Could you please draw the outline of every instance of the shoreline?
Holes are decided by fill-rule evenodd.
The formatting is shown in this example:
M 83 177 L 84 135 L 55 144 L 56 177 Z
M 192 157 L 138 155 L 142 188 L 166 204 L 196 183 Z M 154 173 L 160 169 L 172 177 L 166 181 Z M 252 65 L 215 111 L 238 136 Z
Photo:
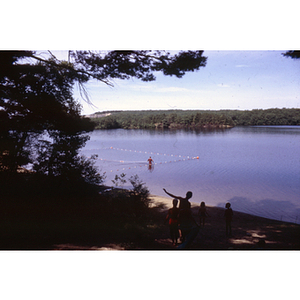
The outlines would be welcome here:
M 238 211 L 233 210 L 232 229 L 232 236 L 226 236 L 224 213 L 225 208 L 214 206 L 206 206 L 209 217 L 206 218 L 205 225 L 201 225 L 197 236 L 190 247 L 191 250 L 300 250 L 300 225 L 293 223 L 262 217 Z M 168 197 L 153 195 L 151 193 L 150 198 L 154 207 L 164 203 L 165 207 L 161 209 L 162 219 L 165 218 L 166 210 L 172 207 L 172 198 Z M 157 243 L 163 246 L 169 245 L 169 249 L 176 248 L 171 246 L 171 241 L 168 230 L 168 226 L 165 227 L 165 234 L 161 233 L 161 237 L 156 239 Z M 191 202 L 192 215 L 199 226 L 198 208 L 200 203 Z
M 164 204 L 166 206 L 166 210 L 172 207 L 172 202 L 173 198 L 168 196 L 161 196 L 152 194 L 151 193 L 149 197 L 156 205 L 160 204 Z M 256 218 L 260 218 L 272 221 L 280 222 L 295 225 L 300 225 L 299 223 L 290 221 L 282 220 L 265 216 L 262 216 L 247 212 L 239 210 L 235 210 L 233 206 L 232 208 L 234 212 L 234 213 L 243 214 L 251 216 Z M 206 203 L 206 207 L 211 209 L 212 208 L 220 209 L 225 210 L 225 204 L 223 208 L 222 206 L 208 205 Z M 191 207 L 192 209 L 199 208 L 201 203 L 189 201 L 191 203 Z

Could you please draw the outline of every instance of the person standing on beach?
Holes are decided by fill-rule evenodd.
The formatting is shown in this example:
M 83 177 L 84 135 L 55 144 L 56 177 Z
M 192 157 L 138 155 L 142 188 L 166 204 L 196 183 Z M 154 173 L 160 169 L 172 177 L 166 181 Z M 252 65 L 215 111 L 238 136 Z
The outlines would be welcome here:
M 181 234 L 182 242 L 183 243 L 176 248 L 178 249 L 182 249 L 186 248 L 190 245 L 197 235 L 199 231 L 199 227 L 192 215 L 191 206 L 191 202 L 190 204 L 189 200 L 192 196 L 192 192 L 188 191 L 185 198 L 178 196 L 176 196 L 168 192 L 164 189 L 163 189 L 165 193 L 172 197 L 177 199 L 180 201 L 179 208 L 179 227 Z
M 166 218 L 169 222 L 170 235 L 172 240 L 173 245 L 177 245 L 179 236 L 178 221 L 179 212 L 179 208 L 177 207 L 178 201 L 177 199 L 173 199 L 173 207 L 168 210 L 168 214 Z
M 205 202 L 201 202 L 200 207 L 198 212 L 200 225 L 200 227 L 202 222 L 204 228 L 205 223 L 205 219 L 208 215 L 209 216 L 206 210 L 206 207 Z
M 231 224 L 233 213 L 233 212 L 231 208 L 231 204 L 230 203 L 226 203 L 225 207 L 226 209 L 224 214 L 226 223 L 226 236 L 231 235 Z

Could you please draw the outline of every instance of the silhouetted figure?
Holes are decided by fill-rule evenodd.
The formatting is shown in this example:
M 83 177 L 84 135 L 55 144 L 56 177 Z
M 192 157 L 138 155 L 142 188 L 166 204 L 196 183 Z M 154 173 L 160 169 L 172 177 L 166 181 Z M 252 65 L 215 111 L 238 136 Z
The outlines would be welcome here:
M 172 240 L 173 245 L 177 245 L 179 236 L 178 222 L 179 212 L 179 208 L 177 207 L 178 201 L 177 199 L 173 199 L 173 207 L 168 210 L 168 214 L 166 218 L 169 222 L 170 235 Z
M 207 216 L 209 216 L 206 210 L 206 207 L 205 202 L 201 202 L 200 207 L 198 212 L 200 225 L 200 227 L 202 222 L 204 228 L 205 222 L 205 220 Z
M 230 203 L 226 203 L 225 207 L 226 207 L 225 213 L 224 213 L 226 224 L 226 235 L 231 235 L 231 224 L 233 213 L 232 208 L 231 210 L 231 205 Z
M 193 192 L 189 191 L 186 193 L 186 197 L 184 198 L 180 196 L 175 196 L 172 194 L 166 191 L 166 189 L 163 189 L 165 193 L 169 195 L 171 197 L 178 199 L 180 201 L 179 208 L 180 209 L 188 209 L 186 208 L 190 209 L 191 207 L 191 203 L 190 205 L 189 199 L 192 198 L 192 193 Z
M 175 196 L 164 189 L 163 189 L 168 195 L 179 200 L 180 201 L 179 208 L 179 227 L 181 234 L 182 242 L 183 243 L 176 248 L 178 249 L 183 249 L 189 247 L 192 242 L 197 235 L 199 231 L 199 227 L 192 215 L 191 206 L 189 200 L 192 196 L 192 192 L 187 192 L 185 198 L 179 196 Z

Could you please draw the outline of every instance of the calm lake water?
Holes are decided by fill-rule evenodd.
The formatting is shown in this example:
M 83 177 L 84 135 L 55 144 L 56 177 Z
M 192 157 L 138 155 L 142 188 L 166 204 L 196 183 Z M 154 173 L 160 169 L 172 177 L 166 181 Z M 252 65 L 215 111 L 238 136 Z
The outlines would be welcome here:
M 96 130 L 91 134 L 91 138 L 82 152 L 88 157 L 94 154 L 98 154 L 97 165 L 107 176 L 105 184 L 113 186 L 112 179 L 118 174 L 125 173 L 127 178 L 136 173 L 153 195 L 168 196 L 163 192 L 163 188 L 176 195 L 183 196 L 189 190 L 193 192 L 192 202 L 199 203 L 204 200 L 206 205 L 224 207 L 226 202 L 230 202 L 234 210 L 274 219 L 296 223 L 300 223 L 300 126 L 267 126 L 259 127 L 237 127 L 230 129 L 214 131 L 192 131 L 178 130 L 174 131 L 140 130 Z M 150 170 L 147 161 L 150 155 L 155 162 Z M 127 182 L 123 187 L 128 187 Z

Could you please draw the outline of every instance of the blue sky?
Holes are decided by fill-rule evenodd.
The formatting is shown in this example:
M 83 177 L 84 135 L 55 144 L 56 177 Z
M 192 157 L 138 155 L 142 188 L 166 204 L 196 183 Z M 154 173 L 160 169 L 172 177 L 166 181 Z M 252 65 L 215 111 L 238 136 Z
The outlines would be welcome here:
M 208 57 L 207 66 L 195 72 L 187 73 L 183 78 L 167 77 L 158 73 L 156 81 L 144 83 L 136 79 L 113 81 L 114 87 L 109 87 L 100 82 L 92 81 L 87 86 L 90 99 L 94 107 L 80 100 L 83 105 L 83 114 L 90 114 L 97 111 L 116 110 L 137 110 L 186 109 L 210 109 L 214 110 L 225 109 L 239 109 L 243 110 L 275 108 L 300 108 L 300 61 L 287 58 L 281 55 L 285 50 L 267 51 L 247 51 L 243 50 L 235 51 L 215 51 L 204 51 L 204 55 Z M 76 99 L 81 99 L 79 92 L 75 88 L 74 93 Z

